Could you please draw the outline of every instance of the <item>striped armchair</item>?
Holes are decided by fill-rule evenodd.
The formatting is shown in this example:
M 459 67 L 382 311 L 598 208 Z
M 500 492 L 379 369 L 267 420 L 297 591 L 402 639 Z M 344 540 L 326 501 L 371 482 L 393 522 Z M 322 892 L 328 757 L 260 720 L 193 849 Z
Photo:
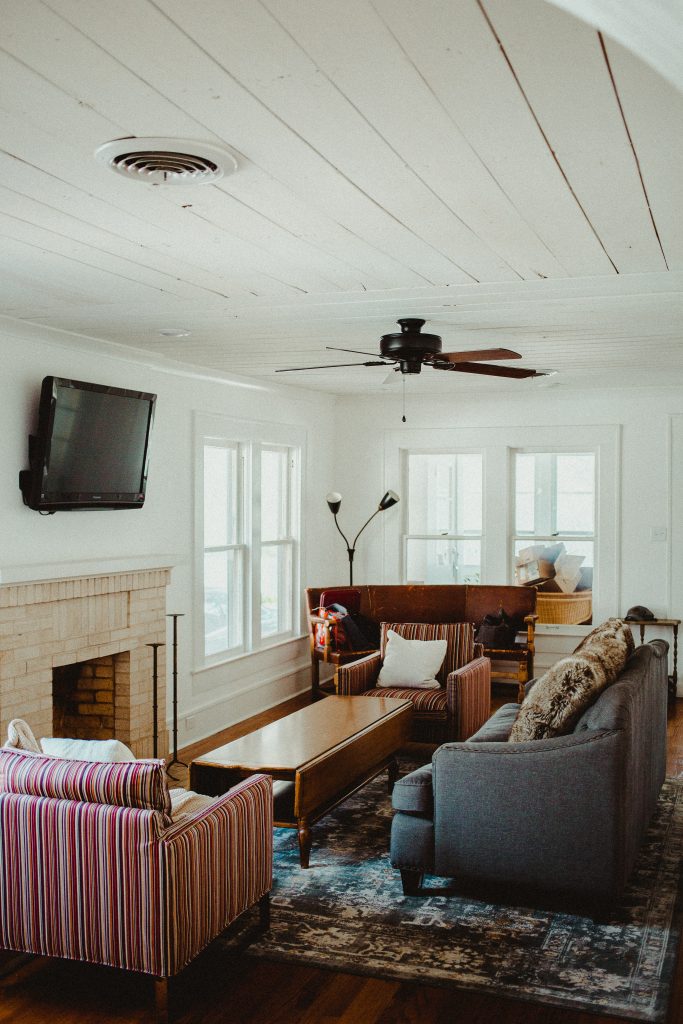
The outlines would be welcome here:
M 474 643 L 474 628 L 472 623 L 447 623 L 439 624 L 382 622 L 380 651 L 348 665 L 338 667 L 335 678 L 337 694 L 342 695 L 364 695 L 370 697 L 394 697 L 412 701 L 414 707 L 412 739 L 428 742 L 462 741 L 474 734 L 490 716 L 491 674 L 490 660 L 483 656 L 482 646 Z M 436 677 L 442 686 L 437 691 L 407 687 L 377 687 L 377 681 L 384 657 L 389 629 L 408 639 L 431 640 L 446 639 L 448 645 L 444 661 Z
M 156 979 L 157 1021 L 167 1020 L 167 983 L 242 912 L 261 900 L 262 920 L 267 920 L 268 896 L 272 880 L 272 780 L 266 776 L 252 776 L 202 810 L 173 824 L 162 761 L 141 761 L 107 764 L 65 760 L 2 748 L 0 752 L 0 948 L 87 961 L 150 974 Z

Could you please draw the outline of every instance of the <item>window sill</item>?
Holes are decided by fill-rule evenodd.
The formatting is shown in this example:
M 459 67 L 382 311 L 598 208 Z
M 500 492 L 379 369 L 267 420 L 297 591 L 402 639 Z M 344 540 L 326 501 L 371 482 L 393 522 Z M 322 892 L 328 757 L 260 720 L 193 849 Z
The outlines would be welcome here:
M 230 664 L 234 664 L 244 659 L 251 658 L 308 638 L 308 633 L 301 633 L 299 634 L 289 635 L 281 639 L 277 639 L 273 642 L 247 651 L 241 651 L 234 655 L 229 655 L 219 660 L 214 661 L 209 664 L 202 665 L 193 669 L 192 674 L 196 676 Z

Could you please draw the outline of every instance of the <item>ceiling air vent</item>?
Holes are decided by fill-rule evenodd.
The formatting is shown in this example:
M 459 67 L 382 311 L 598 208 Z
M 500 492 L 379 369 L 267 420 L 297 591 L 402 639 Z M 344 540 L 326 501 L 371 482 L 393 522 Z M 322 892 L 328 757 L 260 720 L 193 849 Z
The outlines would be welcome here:
M 232 153 L 226 148 L 195 141 L 163 138 L 141 138 L 134 137 L 112 141 L 104 144 L 95 151 L 95 158 L 117 173 L 134 180 L 155 185 L 179 185 L 212 183 L 234 172 L 238 165 Z

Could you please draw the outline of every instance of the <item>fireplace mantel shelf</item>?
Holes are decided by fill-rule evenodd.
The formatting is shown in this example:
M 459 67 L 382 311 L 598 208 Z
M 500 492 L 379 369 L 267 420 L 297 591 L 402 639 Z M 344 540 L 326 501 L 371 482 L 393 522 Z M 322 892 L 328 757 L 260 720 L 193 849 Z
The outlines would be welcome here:
M 0 566 L 0 586 L 23 583 L 54 581 L 79 577 L 107 575 L 159 569 L 170 569 L 183 563 L 185 559 L 177 554 L 152 554 L 117 558 L 99 559 L 63 562 Z

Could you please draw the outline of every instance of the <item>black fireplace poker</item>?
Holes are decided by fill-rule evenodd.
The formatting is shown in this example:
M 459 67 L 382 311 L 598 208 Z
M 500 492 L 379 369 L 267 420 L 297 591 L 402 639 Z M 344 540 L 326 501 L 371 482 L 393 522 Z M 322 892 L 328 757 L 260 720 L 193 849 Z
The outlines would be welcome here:
M 177 712 L 178 698 L 178 663 L 177 659 L 178 643 L 178 625 L 177 621 L 179 617 L 183 617 L 185 613 L 170 613 L 166 617 L 173 619 L 173 644 L 172 696 L 173 722 L 172 720 L 173 756 L 167 766 L 166 770 L 170 775 L 170 769 L 175 765 L 182 767 L 187 767 L 187 764 L 178 758 L 177 738 L 178 732 L 178 716 Z
M 153 649 L 153 703 L 152 707 L 153 713 L 153 757 L 158 758 L 158 648 L 166 644 L 159 642 L 153 642 L 145 644 Z

